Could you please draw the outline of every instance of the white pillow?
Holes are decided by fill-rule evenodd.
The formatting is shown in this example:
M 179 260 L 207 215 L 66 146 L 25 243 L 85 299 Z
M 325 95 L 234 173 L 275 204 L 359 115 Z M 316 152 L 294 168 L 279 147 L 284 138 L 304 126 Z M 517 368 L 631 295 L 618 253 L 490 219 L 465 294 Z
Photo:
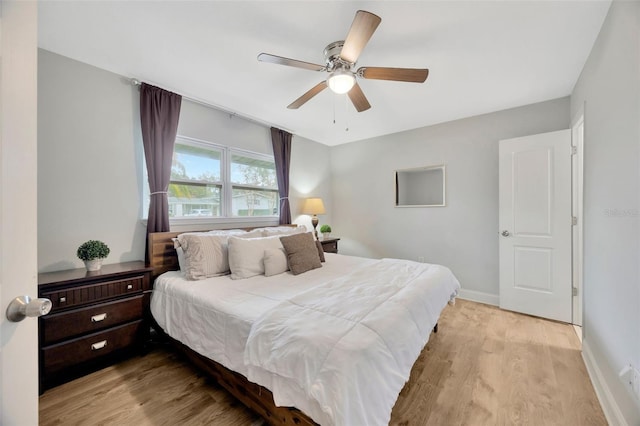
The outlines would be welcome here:
M 233 229 L 231 230 L 220 230 L 202 231 L 186 232 L 178 235 L 178 237 L 171 239 L 174 243 L 174 248 L 178 248 L 181 247 L 180 236 L 192 235 L 200 236 L 203 235 L 224 235 L 228 236 L 233 235 L 244 235 L 248 233 L 244 230 L 238 229 Z
M 287 226 L 279 226 L 277 227 L 273 227 L 261 228 L 263 237 L 267 237 L 277 235 L 281 236 L 297 234 L 306 232 L 306 227 L 304 226 L 291 227 Z
M 246 238 L 244 239 L 253 238 L 259 238 L 263 237 L 263 235 L 262 231 L 258 230 L 253 230 L 249 231 L 244 231 L 243 233 L 234 235 L 235 236 L 239 238 Z
M 268 249 L 264 251 L 264 256 L 265 276 L 269 277 L 270 276 L 277 275 L 285 272 L 289 270 L 286 253 L 282 247 L 278 249 Z
M 283 247 L 279 236 L 247 239 L 231 236 L 228 240 L 228 257 L 231 274 L 231 279 L 241 279 L 263 274 L 265 273 L 265 269 L 264 260 L 265 250 L 272 249 L 279 249 Z

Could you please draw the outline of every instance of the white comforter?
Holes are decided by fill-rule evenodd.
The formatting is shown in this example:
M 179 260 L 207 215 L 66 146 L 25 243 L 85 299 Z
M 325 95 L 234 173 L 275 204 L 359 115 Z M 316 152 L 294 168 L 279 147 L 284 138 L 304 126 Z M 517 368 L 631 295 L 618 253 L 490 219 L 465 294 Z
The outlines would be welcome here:
M 349 274 L 320 285 L 282 302 L 266 312 L 253 323 L 246 346 L 244 360 L 248 370 L 248 380 L 259 382 L 269 381 L 268 376 L 283 378 L 304 395 L 298 398 L 295 392 L 281 393 L 274 391 L 276 405 L 291 405 L 310 410 L 307 414 L 323 425 L 387 425 L 398 394 L 408 379 L 412 367 L 425 344 L 443 308 L 458 293 L 459 283 L 447 267 L 390 259 L 383 259 Z M 318 403 L 305 407 L 305 401 L 309 399 Z
M 360 425 L 386 423 L 399 392 L 409 376 L 409 372 L 445 304 L 457 292 L 458 283 L 449 270 L 441 266 L 399 261 L 393 268 L 405 269 L 413 281 L 409 282 L 395 273 L 384 272 L 385 265 L 394 265 L 395 261 L 383 261 L 326 253 L 327 261 L 322 267 L 297 276 L 287 273 L 269 277 L 259 276 L 243 280 L 232 280 L 228 275 L 190 282 L 178 271 L 165 273 L 155 281 L 150 310 L 157 322 L 167 334 L 205 356 L 271 390 L 277 405 L 295 406 L 322 425 L 339 424 Z M 293 343 L 293 351 L 282 364 L 268 356 L 263 367 L 260 362 L 245 364 L 245 357 L 254 358 L 255 350 L 265 352 L 267 343 L 257 333 L 263 318 L 277 314 L 281 307 L 304 303 L 313 306 L 323 300 L 328 301 L 323 309 L 331 324 L 307 323 L 319 332 L 318 338 L 306 337 L 315 348 L 319 341 L 340 334 L 336 326 L 357 318 L 361 320 L 359 326 L 354 322 L 354 333 L 346 333 L 344 343 L 363 347 L 368 341 L 381 350 L 388 344 L 393 347 L 391 354 L 383 356 L 389 363 L 374 367 L 369 357 L 352 360 L 344 359 L 345 367 L 330 378 L 333 382 L 315 385 L 312 391 L 303 388 L 312 378 L 292 378 L 292 371 L 317 371 L 326 376 L 328 364 L 321 364 L 309 357 L 310 369 L 298 364 L 284 365 L 292 361 L 290 355 L 312 352 L 309 348 L 299 349 L 300 343 Z M 346 378 L 351 370 L 355 373 L 376 376 L 376 385 L 368 383 L 361 387 L 364 377 Z M 392 336 L 379 341 L 373 339 L 379 328 L 385 329 Z M 355 277 L 366 281 L 366 274 L 374 280 L 366 284 L 355 285 L 349 281 Z M 355 416 L 363 412 L 371 412 L 364 421 L 357 420 Z M 381 288 L 389 297 L 377 295 L 373 285 Z M 250 334 L 259 347 L 247 347 Z M 383 320 L 381 326 L 369 325 L 376 318 Z M 304 325 L 305 320 L 298 316 L 292 323 Z M 400 362 L 400 373 L 390 371 Z M 284 377 L 268 370 L 285 371 Z M 346 296 L 339 293 L 339 286 L 347 290 Z M 318 293 L 316 302 L 308 292 Z M 402 325 L 409 317 L 413 325 Z M 336 347 L 343 350 L 342 339 Z M 384 398 L 384 407 L 376 406 Z M 337 383 L 347 384 L 342 388 L 337 387 Z M 287 349 L 273 348 L 281 353 Z M 401 307 L 394 313 L 392 306 Z M 419 286 L 419 291 L 414 293 L 414 286 Z M 372 305 L 379 305 L 378 309 L 372 309 Z

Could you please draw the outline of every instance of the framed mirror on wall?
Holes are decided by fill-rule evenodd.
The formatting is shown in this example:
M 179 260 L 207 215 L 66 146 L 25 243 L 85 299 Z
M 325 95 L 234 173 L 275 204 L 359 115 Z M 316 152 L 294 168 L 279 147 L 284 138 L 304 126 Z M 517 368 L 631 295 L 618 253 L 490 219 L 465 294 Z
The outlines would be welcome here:
M 406 169 L 395 170 L 395 207 L 443 207 L 446 205 L 445 192 L 445 164 Z

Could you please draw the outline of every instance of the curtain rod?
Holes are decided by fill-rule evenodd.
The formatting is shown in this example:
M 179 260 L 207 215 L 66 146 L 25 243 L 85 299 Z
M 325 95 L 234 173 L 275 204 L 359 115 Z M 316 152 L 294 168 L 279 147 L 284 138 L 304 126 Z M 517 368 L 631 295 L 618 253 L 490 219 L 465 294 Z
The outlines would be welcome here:
M 172 90 L 169 90 L 180 95 L 183 99 L 214 109 L 246 120 L 257 124 L 269 127 L 275 127 L 286 131 L 294 135 L 294 132 L 290 130 L 274 124 L 266 122 L 265 121 L 229 110 L 218 105 L 215 105 L 196 98 L 185 96 Z M 131 78 L 130 83 L 134 86 L 141 86 L 142 82 L 135 78 Z M 148 83 L 157 86 L 157 85 L 152 82 Z

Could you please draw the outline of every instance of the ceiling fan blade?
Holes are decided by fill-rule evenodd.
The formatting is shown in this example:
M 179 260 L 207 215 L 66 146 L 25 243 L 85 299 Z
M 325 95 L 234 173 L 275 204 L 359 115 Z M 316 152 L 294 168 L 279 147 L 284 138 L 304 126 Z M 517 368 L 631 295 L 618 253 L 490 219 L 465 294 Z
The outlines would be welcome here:
M 360 112 L 367 110 L 371 108 L 371 106 L 368 101 L 359 85 L 356 82 L 353 87 L 348 93 L 349 97 L 357 111 Z
M 348 62 L 353 63 L 357 62 L 358 57 L 382 20 L 376 15 L 366 11 L 358 10 L 356 14 L 340 54 L 340 58 Z
M 265 53 L 260 53 L 257 58 L 259 61 L 282 65 L 290 66 L 295 67 L 306 69 L 314 71 L 324 71 L 326 68 L 326 66 L 282 57 Z
M 297 109 L 319 93 L 324 90 L 327 86 L 326 81 L 322 81 L 311 89 L 305 93 L 289 105 L 286 107 L 289 109 Z
M 387 80 L 422 83 L 427 79 L 429 73 L 428 69 L 393 68 L 379 67 L 362 67 L 358 69 L 357 74 L 361 77 L 367 79 Z

